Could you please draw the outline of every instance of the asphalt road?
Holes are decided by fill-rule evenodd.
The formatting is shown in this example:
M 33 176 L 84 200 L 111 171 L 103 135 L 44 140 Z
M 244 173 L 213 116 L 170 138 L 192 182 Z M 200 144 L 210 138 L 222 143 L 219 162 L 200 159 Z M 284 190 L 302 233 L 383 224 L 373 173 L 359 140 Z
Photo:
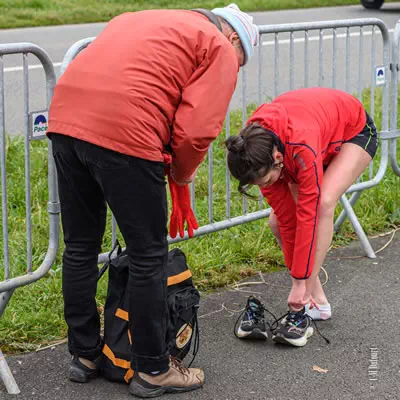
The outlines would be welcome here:
M 346 48 L 345 30 L 337 30 L 336 53 L 333 53 L 333 30 L 324 32 L 323 45 L 322 70 L 320 64 L 320 51 L 318 32 L 310 32 L 309 51 L 308 61 L 304 55 L 304 33 L 294 34 L 293 70 L 291 79 L 289 66 L 291 61 L 289 53 L 290 49 L 289 36 L 284 34 L 279 36 L 279 62 L 275 50 L 275 39 L 273 35 L 263 35 L 261 74 L 258 69 L 258 53 L 245 69 L 246 84 L 244 89 L 241 73 L 236 91 L 231 104 L 232 109 L 241 108 L 250 102 L 265 101 L 284 91 L 303 86 L 333 86 L 333 64 L 336 60 L 336 87 L 357 93 L 364 87 L 371 86 L 374 67 L 383 63 L 380 35 L 376 34 L 375 60 L 371 60 L 372 48 L 371 29 L 366 27 L 363 33 L 364 39 L 360 48 L 360 29 L 350 30 L 350 48 Z M 0 43 L 30 42 L 36 44 L 46 50 L 50 56 L 58 75 L 59 67 L 66 52 L 71 45 L 81 39 L 95 36 L 105 27 L 104 23 L 4 30 L 0 30 Z M 360 6 L 340 7 L 254 13 L 255 22 L 260 25 L 362 18 L 380 18 L 392 31 L 400 14 L 400 3 L 386 3 L 380 11 L 367 10 Z M 4 56 L 6 132 L 13 134 L 23 133 L 24 117 L 22 55 Z M 45 76 L 35 56 L 30 55 L 28 59 L 29 67 L 29 111 L 40 111 L 46 109 Z M 346 50 L 349 54 L 349 65 L 346 60 Z M 262 82 L 258 83 L 261 75 Z
M 241 287 L 244 292 L 225 290 L 203 297 L 200 310 L 201 347 L 194 366 L 205 368 L 206 383 L 203 389 L 191 393 L 164 396 L 163 399 L 212 400 L 398 400 L 400 391 L 399 306 L 400 231 L 393 240 L 374 260 L 361 257 L 362 253 L 360 246 L 355 242 L 349 247 L 331 252 L 325 264 L 329 277 L 326 290 L 333 308 L 333 320 L 319 323 L 319 330 L 332 341 L 328 346 L 319 335 L 313 336 L 304 348 L 286 347 L 269 342 L 248 342 L 235 339 L 232 330 L 240 309 L 244 306 L 247 296 L 252 293 L 261 298 L 269 310 L 279 315 L 284 314 L 288 288 L 288 275 L 286 271 L 265 275 L 266 285 Z M 128 393 L 126 385 L 108 382 L 101 378 L 84 385 L 70 383 L 66 377 L 69 360 L 67 348 L 63 345 L 53 349 L 6 358 L 22 393 L 16 396 L 7 395 L 0 381 L 0 400 L 101 400 L 105 399 L 114 400 L 134 399 Z M 379 249 L 389 242 L 391 236 L 373 240 L 373 248 Z M 256 276 L 251 281 L 259 280 Z

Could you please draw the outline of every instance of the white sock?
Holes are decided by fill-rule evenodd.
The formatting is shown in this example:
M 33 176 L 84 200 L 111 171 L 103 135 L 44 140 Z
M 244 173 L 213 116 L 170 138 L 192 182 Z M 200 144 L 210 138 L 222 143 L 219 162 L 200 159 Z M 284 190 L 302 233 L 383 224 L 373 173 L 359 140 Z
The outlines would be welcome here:
M 326 320 L 330 319 L 332 315 L 331 306 L 329 303 L 325 305 L 318 305 L 319 309 L 315 308 L 314 306 L 311 310 L 310 308 L 310 304 L 305 305 L 305 310 L 306 314 L 310 316 L 312 319 L 317 320 Z

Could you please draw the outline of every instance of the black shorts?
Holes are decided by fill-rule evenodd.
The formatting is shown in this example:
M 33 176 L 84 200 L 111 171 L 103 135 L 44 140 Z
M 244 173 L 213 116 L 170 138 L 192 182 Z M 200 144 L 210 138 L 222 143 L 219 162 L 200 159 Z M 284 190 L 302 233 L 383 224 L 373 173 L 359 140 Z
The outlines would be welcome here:
M 377 151 L 378 145 L 378 137 L 376 128 L 374 123 L 371 117 L 366 112 L 366 124 L 363 130 L 356 136 L 349 140 L 343 143 L 353 143 L 361 147 L 362 147 L 373 159 Z

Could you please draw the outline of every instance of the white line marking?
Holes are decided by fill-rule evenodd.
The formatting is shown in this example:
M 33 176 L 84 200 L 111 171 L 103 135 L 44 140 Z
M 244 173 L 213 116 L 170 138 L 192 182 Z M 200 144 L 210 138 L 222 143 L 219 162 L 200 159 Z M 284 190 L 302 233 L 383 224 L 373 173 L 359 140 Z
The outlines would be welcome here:
M 264 46 L 268 46 L 275 45 L 275 40 L 270 40 L 272 41 L 266 41 L 262 42 L 263 47 Z M 347 33 L 336 34 L 336 39 L 342 39 L 347 37 Z M 319 41 L 319 35 L 317 36 L 313 36 L 308 38 L 308 42 L 315 41 Z M 278 41 L 279 44 L 290 44 L 290 39 L 283 39 Z M 297 38 L 292 40 L 295 43 L 300 43 L 305 42 L 305 38 Z M 333 34 L 331 35 L 325 35 L 323 36 L 323 40 L 332 40 L 334 36 Z M 351 37 L 358 37 L 360 36 L 360 32 L 352 32 L 348 35 Z M 363 36 L 372 36 L 372 30 L 370 31 L 365 31 L 363 32 Z M 380 30 L 376 30 L 376 35 L 380 35 Z M 394 29 L 390 29 L 389 32 L 390 33 L 394 32 Z
M 4 72 L 16 72 L 23 71 L 23 67 L 22 66 L 19 66 L 15 67 L 9 67 L 4 69 Z M 28 66 L 28 70 L 39 69 L 43 68 L 42 64 L 36 64 L 34 65 L 30 65 Z M 58 63 L 53 63 L 53 65 L 55 68 L 61 66 L 62 62 L 56 62 Z

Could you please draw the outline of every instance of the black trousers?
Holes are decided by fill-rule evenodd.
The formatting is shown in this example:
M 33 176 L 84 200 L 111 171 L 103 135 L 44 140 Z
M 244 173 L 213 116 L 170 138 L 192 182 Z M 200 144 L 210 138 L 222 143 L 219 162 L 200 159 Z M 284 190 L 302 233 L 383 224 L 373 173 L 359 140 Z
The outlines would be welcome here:
M 100 321 L 95 299 L 98 273 L 97 258 L 100 252 L 106 221 L 106 203 L 110 207 L 125 241 L 129 257 L 129 315 L 133 340 L 131 364 L 135 371 L 146 372 L 167 370 L 169 361 L 166 341 L 167 331 L 166 275 L 165 268 L 168 250 L 167 235 L 167 213 L 166 182 L 164 176 L 164 164 L 128 156 L 67 136 L 50 133 L 57 172 L 65 250 L 63 256 L 63 289 L 65 320 L 68 326 L 68 341 L 71 354 L 93 360 L 102 352 L 102 340 L 100 334 Z

